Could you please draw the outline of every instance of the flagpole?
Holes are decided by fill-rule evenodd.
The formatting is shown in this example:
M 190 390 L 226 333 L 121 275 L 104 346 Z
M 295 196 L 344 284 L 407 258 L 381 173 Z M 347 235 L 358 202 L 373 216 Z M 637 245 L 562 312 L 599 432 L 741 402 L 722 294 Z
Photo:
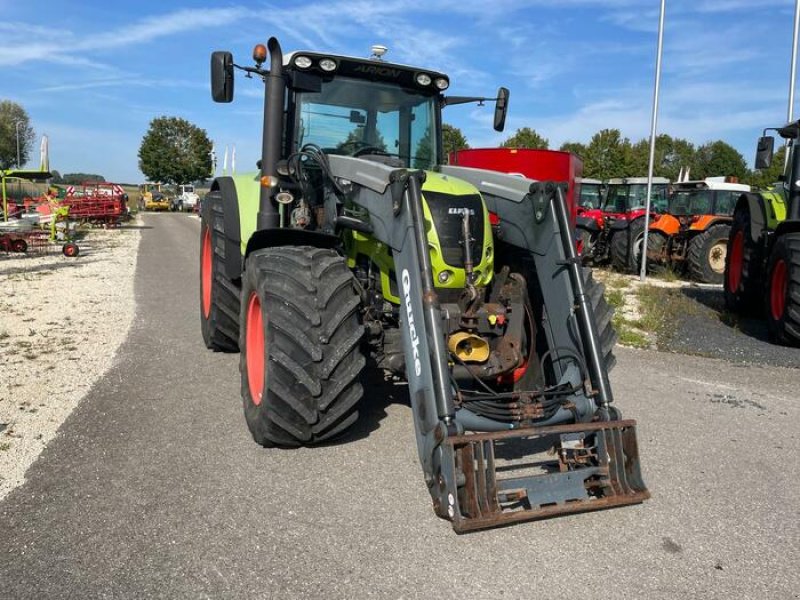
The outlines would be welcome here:
M 796 0 L 793 36 L 791 63 L 790 69 L 789 92 L 789 97 L 787 113 L 787 123 L 793 122 L 795 89 L 798 43 L 798 36 L 800 29 L 800 0 Z M 788 164 L 789 154 L 787 151 L 785 157 L 785 164 Z M 789 142 L 788 138 L 784 144 L 788 147 Z
M 647 188 L 644 233 L 641 250 L 641 261 L 640 279 L 643 283 L 646 279 L 647 265 L 647 254 L 648 232 L 650 220 L 653 175 L 654 169 L 656 135 L 661 73 L 665 9 L 665 0 L 661 0 L 658 34 L 656 69 L 651 120 L 650 145 Z

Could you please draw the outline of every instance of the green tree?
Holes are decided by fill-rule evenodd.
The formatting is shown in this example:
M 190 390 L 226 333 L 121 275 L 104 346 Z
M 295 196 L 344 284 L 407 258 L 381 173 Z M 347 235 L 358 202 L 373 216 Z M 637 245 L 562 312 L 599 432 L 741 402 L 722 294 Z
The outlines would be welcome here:
M 747 177 L 748 171 L 745 159 L 735 148 L 723 141 L 718 140 L 713 142 L 709 142 L 699 147 L 696 153 L 692 173 L 692 179 L 700 179 L 711 176 L 735 176 L 742 180 Z
M 766 169 L 756 170 L 752 171 L 747 177 L 746 182 L 755 187 L 763 189 L 768 189 L 772 187 L 774 183 L 778 182 L 784 172 L 784 168 L 786 152 L 786 147 L 781 145 L 775 153 L 770 166 Z
M 85 182 L 105 182 L 105 179 L 102 175 L 85 173 L 65 173 L 61 179 L 61 183 L 69 185 L 78 185 Z
M 461 130 L 454 126 L 447 124 L 442 124 L 443 149 L 446 156 L 451 152 L 470 148 L 466 138 Z
M 534 130 L 528 127 L 515 130 L 517 131 L 502 143 L 500 147 L 507 148 L 545 149 L 549 148 L 549 141 Z
M 584 162 L 583 176 L 588 178 L 607 179 L 614 177 L 621 177 L 630 176 L 632 168 L 632 148 L 629 138 L 623 138 L 619 129 L 603 129 L 595 134 L 590 141 L 583 156 Z
M 585 144 L 577 142 L 565 142 L 560 146 L 560 151 L 566 152 L 570 152 L 577 155 L 582 158 L 586 153 L 587 147 Z
M 63 182 L 63 178 L 59 171 L 50 169 L 52 170 L 50 172 L 52 176 L 51 183 L 56 184 L 64 183 Z
M 20 104 L 7 100 L 1 100 L 0 105 L 0 169 L 21 168 L 29 159 L 33 146 L 35 135 L 28 114 Z M 17 139 L 19 143 L 19 164 L 17 160 Z
M 182 118 L 161 116 L 152 120 L 148 131 L 143 138 L 138 154 L 140 171 L 150 180 L 179 185 L 198 180 L 205 180 L 211 171 L 211 157 L 212 143 L 204 130 Z
M 656 137 L 654 163 L 654 176 L 666 177 L 673 181 L 677 180 L 681 168 L 693 167 L 694 163 L 696 150 L 692 143 L 680 138 L 673 138 L 667 134 L 661 134 Z M 649 138 L 645 138 L 633 145 L 631 151 L 632 158 L 631 163 L 631 176 L 643 176 L 647 174 L 649 166 L 649 155 L 650 149 Z

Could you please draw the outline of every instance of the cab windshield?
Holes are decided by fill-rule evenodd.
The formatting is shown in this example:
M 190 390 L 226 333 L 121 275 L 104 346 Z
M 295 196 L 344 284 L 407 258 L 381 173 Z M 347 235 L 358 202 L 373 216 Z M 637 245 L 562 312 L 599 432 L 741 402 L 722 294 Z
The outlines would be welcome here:
M 579 206 L 591 209 L 600 208 L 601 202 L 601 188 L 600 184 L 581 183 L 580 187 Z
M 355 156 L 374 155 L 395 157 L 406 167 L 428 169 L 438 164 L 435 129 L 436 97 L 381 83 L 342 77 L 323 83 L 321 93 L 299 93 L 294 126 L 294 152 L 309 143 L 318 145 L 327 153 Z
M 613 184 L 609 186 L 604 207 L 605 212 L 623 213 L 634 210 L 646 208 L 647 184 Z M 652 184 L 651 209 L 655 212 L 664 212 L 667 207 L 667 186 L 663 184 Z

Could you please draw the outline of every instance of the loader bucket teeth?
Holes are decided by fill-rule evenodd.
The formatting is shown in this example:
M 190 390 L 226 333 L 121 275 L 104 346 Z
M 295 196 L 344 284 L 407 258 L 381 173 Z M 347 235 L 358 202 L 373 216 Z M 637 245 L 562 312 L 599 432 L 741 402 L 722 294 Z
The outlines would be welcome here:
M 642 480 L 634 420 L 613 421 L 551 426 L 514 431 L 457 435 L 447 438 L 445 455 L 452 457 L 452 464 L 460 483 L 452 517 L 453 528 L 460 533 L 520 522 L 639 503 L 651 497 Z M 541 452 L 544 447 L 550 448 L 549 452 Z

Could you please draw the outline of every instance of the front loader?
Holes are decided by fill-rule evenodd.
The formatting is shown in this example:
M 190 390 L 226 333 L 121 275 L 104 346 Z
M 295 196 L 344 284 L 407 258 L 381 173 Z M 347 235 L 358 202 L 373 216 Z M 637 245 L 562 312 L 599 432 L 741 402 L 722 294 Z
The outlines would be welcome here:
M 266 84 L 260 172 L 215 179 L 201 207 L 201 326 L 208 348 L 239 352 L 245 420 L 256 442 L 268 447 L 314 445 L 341 437 L 357 419 L 363 391 L 360 379 L 363 368 L 379 368 L 407 379 L 418 453 L 435 512 L 462 532 L 514 522 L 641 502 L 649 496 L 641 476 L 634 421 L 620 419 L 608 380 L 615 337 L 602 288 L 585 275 L 576 256 L 562 186 L 489 171 L 442 165 L 441 109 L 448 104 L 495 101 L 495 130 L 503 130 L 509 92 L 501 87 L 495 99 L 445 96 L 449 78 L 435 71 L 385 62 L 378 56 L 366 59 L 311 52 L 284 53 L 275 37 L 254 49 L 255 66 L 237 66 L 229 52 L 212 53 L 212 97 L 219 102 L 232 101 L 235 68 Z
M 746 193 L 739 198 L 734 213 L 725 265 L 724 288 L 726 304 L 730 310 L 747 313 L 766 313 L 770 334 L 775 341 L 787 345 L 800 346 L 800 153 L 797 148 L 800 135 L 800 120 L 773 130 L 788 143 L 787 162 L 780 186 L 773 191 Z M 773 157 L 774 137 L 766 135 L 766 130 L 758 142 L 755 165 L 757 169 L 769 168 Z

